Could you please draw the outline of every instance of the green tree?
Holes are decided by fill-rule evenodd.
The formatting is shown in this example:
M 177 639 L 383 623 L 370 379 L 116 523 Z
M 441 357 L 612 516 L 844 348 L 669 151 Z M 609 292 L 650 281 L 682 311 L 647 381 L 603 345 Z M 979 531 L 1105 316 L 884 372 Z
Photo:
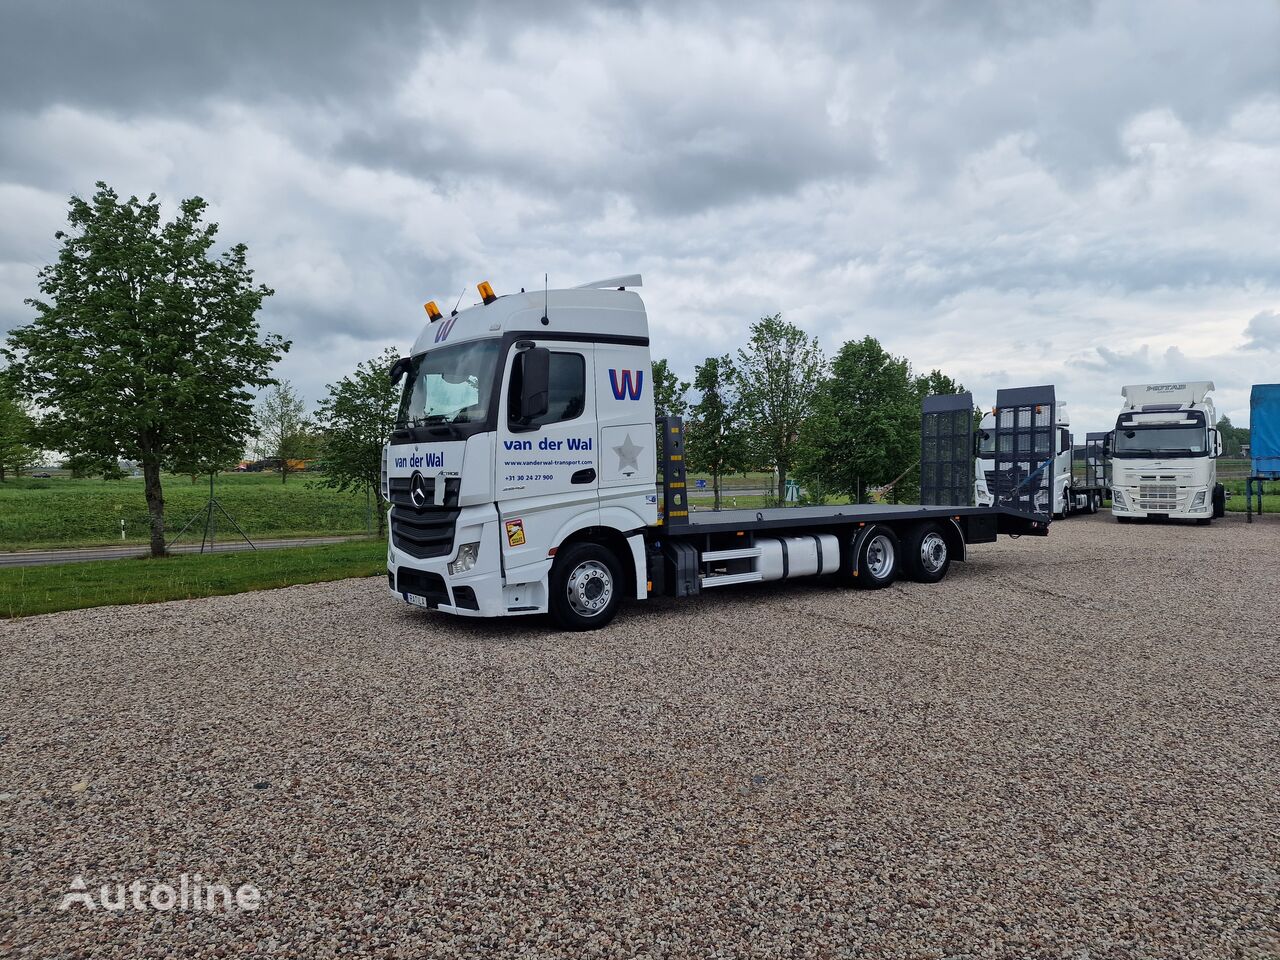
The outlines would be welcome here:
M 655 359 L 652 364 L 653 393 L 656 411 L 659 416 L 664 414 L 685 417 L 688 413 L 688 404 L 686 396 L 691 384 L 681 380 L 670 368 L 666 359 Z
M 327 387 L 328 395 L 319 405 L 317 416 L 321 430 L 320 465 L 324 475 L 320 485 L 346 492 L 361 491 L 376 497 L 378 534 L 385 534 L 386 505 L 381 496 L 381 475 L 383 451 L 394 425 L 399 399 L 399 391 L 390 381 L 388 372 L 400 354 L 393 348 L 388 348 L 377 357 L 360 363 L 352 374 Z
M 272 382 L 268 372 L 290 345 L 277 335 L 261 336 L 256 316 L 270 289 L 254 282 L 243 243 L 213 255 L 217 224 L 202 222 L 208 204 L 198 196 L 181 201 L 176 217 L 164 224 L 156 197 L 123 200 L 101 181 L 90 201 L 72 195 L 68 215 L 70 231 L 55 234 L 61 245 L 57 261 L 39 272 L 40 298 L 26 301 L 38 314 L 31 324 L 11 330 L 4 352 L 23 393 L 43 410 L 37 434 L 43 447 L 66 451 L 75 462 L 113 467 L 120 458 L 137 461 L 142 468 L 154 556 L 165 553 L 163 469 L 193 473 L 209 462 L 226 462 L 238 456 L 252 427 L 252 390 Z
M 1228 416 L 1223 415 L 1216 425 L 1221 435 L 1224 458 L 1239 458 L 1242 454 L 1243 445 L 1249 443 L 1249 427 L 1237 427 L 1233 425 Z
M 734 378 L 740 400 L 742 419 L 751 441 L 751 458 L 774 467 L 778 475 L 778 496 L 784 496 L 787 480 L 799 453 L 801 429 L 811 414 L 827 369 L 827 361 L 817 340 L 776 314 L 764 317 L 752 325 L 748 345 L 739 351 L 734 370 Z
M 708 357 L 695 371 L 694 386 L 700 397 L 690 410 L 690 424 L 687 432 L 685 453 L 688 464 L 692 470 L 709 473 L 712 479 L 714 509 L 720 509 L 722 500 L 722 481 L 724 476 L 746 468 L 747 444 L 740 420 L 739 399 L 732 356 Z
M 277 460 L 283 484 L 289 475 L 301 469 L 299 462 L 315 454 L 317 445 L 313 426 L 306 417 L 304 402 L 287 379 L 274 384 L 260 400 L 257 410 L 258 441 L 263 458 Z
M 16 476 L 20 475 L 22 470 L 36 463 L 41 453 L 35 442 L 36 424 L 25 404 L 11 390 L 12 385 L 0 373 L 0 482 L 5 481 L 10 471 Z
M 804 426 L 800 476 L 832 492 L 846 494 L 856 502 L 865 502 L 867 487 L 886 484 L 898 478 L 919 459 L 920 382 L 912 378 L 909 363 L 886 352 L 877 340 L 870 336 L 844 344 L 831 364 L 831 377 L 821 388 L 814 413 Z

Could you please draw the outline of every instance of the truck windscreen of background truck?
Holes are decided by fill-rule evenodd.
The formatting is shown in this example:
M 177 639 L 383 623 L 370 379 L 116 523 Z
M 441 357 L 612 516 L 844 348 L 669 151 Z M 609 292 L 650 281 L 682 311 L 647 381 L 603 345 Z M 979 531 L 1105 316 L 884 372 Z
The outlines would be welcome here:
M 1123 424 L 1116 431 L 1113 453 L 1115 457 L 1191 457 L 1208 455 L 1207 434 L 1202 415 L 1190 414 L 1180 423 L 1163 425 Z

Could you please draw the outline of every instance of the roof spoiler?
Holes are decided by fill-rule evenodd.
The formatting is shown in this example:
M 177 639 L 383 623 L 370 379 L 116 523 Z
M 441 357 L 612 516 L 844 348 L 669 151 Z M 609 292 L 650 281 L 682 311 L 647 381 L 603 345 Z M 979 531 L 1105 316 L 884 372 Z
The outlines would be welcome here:
M 1125 399 L 1127 408 L 1131 410 L 1141 409 L 1144 405 L 1154 403 L 1173 404 L 1177 406 L 1202 403 L 1207 395 L 1215 389 L 1213 381 L 1186 381 L 1177 383 L 1126 385 L 1122 389 L 1122 395 Z
M 579 285 L 572 289 L 606 289 L 611 288 L 624 289 L 628 287 L 642 287 L 642 278 L 640 274 L 630 274 L 597 280 Z

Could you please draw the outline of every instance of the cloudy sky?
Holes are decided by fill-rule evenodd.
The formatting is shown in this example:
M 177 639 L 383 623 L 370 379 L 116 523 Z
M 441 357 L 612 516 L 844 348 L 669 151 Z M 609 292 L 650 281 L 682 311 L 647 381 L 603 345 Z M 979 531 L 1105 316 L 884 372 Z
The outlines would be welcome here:
M 296 341 L 280 372 L 315 402 L 325 383 L 389 343 L 407 349 L 423 320 L 423 300 L 474 302 L 475 283 L 488 278 L 499 292 L 572 283 L 642 271 L 655 351 L 688 376 L 701 357 L 740 345 L 751 320 L 778 310 L 834 348 L 869 333 L 922 369 L 941 366 L 990 404 L 996 387 L 1055 382 L 1078 431 L 1112 425 L 1122 383 L 1213 378 L 1221 411 L 1247 422 L 1249 384 L 1280 381 L 1280 5 L 1274 0 L 1115 2 L 626 3 L 552 4 L 0 0 L 0 331 L 27 321 L 38 268 L 53 259 L 68 197 L 104 179 L 122 193 L 205 196 L 228 241 L 246 241 L 258 277 L 276 289 L 262 323 Z

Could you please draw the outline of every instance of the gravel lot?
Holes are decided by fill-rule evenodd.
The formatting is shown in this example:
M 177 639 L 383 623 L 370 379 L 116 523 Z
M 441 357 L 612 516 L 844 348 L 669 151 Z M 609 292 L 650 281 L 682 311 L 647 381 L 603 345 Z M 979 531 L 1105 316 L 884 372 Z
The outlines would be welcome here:
M 1210 527 L 1118 526 L 1104 515 L 1054 524 L 1052 537 L 982 546 L 942 584 L 864 593 L 819 584 L 711 593 L 695 602 L 633 605 L 603 634 L 560 635 L 538 620 L 477 624 L 410 609 L 387 598 L 382 580 L 350 581 L 233 597 L 59 614 L 0 625 L 0 956 L 488 955 L 505 956 L 1276 957 L 1280 946 L 1280 517 L 1229 518 Z M 56 909 L 77 874 L 90 885 L 173 880 L 185 871 L 211 882 L 260 887 L 261 909 L 223 913 Z

